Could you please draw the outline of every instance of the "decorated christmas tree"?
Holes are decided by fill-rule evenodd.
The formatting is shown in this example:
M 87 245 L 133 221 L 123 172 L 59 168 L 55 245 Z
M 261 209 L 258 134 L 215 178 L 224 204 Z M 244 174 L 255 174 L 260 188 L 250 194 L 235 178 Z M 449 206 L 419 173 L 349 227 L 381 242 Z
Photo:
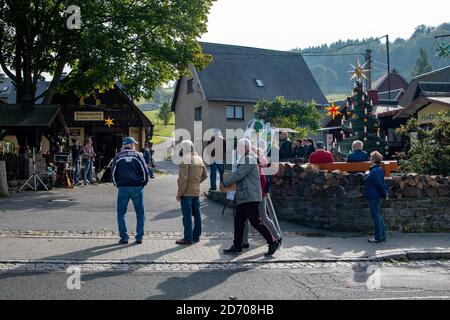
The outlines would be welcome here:
M 342 129 L 341 133 L 343 140 L 337 146 L 338 153 L 345 157 L 351 152 L 352 143 L 356 140 L 361 140 L 364 144 L 364 150 L 369 153 L 377 151 L 385 155 L 385 159 L 389 155 L 388 148 L 387 136 L 381 133 L 379 121 L 374 111 L 373 103 L 369 98 L 363 84 L 363 78 L 366 78 L 365 73 L 368 71 L 364 69 L 365 65 L 361 66 L 359 60 L 353 70 L 352 79 L 356 79 L 352 97 L 347 98 L 347 117 L 343 116 L 342 123 Z

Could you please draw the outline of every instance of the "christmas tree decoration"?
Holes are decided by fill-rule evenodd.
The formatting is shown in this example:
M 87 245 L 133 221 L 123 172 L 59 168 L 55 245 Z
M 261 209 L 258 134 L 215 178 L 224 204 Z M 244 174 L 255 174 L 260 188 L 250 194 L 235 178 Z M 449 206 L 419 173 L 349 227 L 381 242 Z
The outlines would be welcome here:
M 367 62 L 363 65 L 360 64 L 359 59 L 357 59 L 356 64 L 357 65 L 351 65 L 353 69 L 352 71 L 347 71 L 350 73 L 352 73 L 352 76 L 350 80 L 357 79 L 355 80 L 360 81 L 362 78 L 367 79 L 368 79 L 366 75 L 367 72 L 371 70 L 367 69 L 364 68 L 367 66 Z M 366 98 L 368 97 L 363 97 Z
M 109 128 L 114 125 L 114 119 L 112 119 L 109 117 L 106 119 L 104 119 L 105 123 L 105 126 L 108 126 Z
M 347 118 L 342 121 L 343 140 L 338 144 L 342 153 L 340 155 L 345 157 L 352 151 L 351 149 L 352 143 L 356 140 L 364 141 L 364 150 L 368 152 L 378 151 L 382 153 L 389 152 L 387 136 L 382 138 L 381 137 L 381 131 L 378 119 L 375 112 L 373 103 L 368 97 L 361 79 L 365 77 L 363 76 L 365 68 L 358 63 L 354 73 L 356 79 L 352 97 L 347 98 L 347 105 L 352 107 L 351 113 L 347 112 Z
M 332 102 L 331 106 L 324 108 L 328 111 L 327 115 L 332 117 L 332 118 L 334 121 L 336 117 L 342 114 L 340 111 L 339 111 L 341 107 L 339 106 L 335 106 L 334 102 Z

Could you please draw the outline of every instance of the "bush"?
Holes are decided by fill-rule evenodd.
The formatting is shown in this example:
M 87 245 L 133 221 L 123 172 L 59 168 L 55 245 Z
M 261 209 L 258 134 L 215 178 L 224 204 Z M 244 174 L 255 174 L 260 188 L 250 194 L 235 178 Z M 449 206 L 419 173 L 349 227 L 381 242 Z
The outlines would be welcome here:
M 416 118 L 409 120 L 406 125 L 402 125 L 396 132 L 409 138 L 410 144 L 409 149 L 405 153 L 399 154 L 400 161 L 399 162 L 401 172 L 412 172 L 424 174 L 450 176 L 450 112 L 438 114 L 437 118 L 433 123 L 427 126 L 420 126 Z

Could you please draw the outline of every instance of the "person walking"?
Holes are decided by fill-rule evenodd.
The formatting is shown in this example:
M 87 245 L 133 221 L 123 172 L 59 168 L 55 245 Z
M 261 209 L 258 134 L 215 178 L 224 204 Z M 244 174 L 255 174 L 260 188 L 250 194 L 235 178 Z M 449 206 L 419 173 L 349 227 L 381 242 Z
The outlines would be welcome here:
M 96 154 L 95 155 L 94 149 L 92 145 L 92 139 L 88 138 L 85 142 L 82 153 L 83 153 L 84 175 L 84 184 L 86 187 L 88 180 L 91 185 L 93 185 L 93 179 L 92 181 L 93 171 L 93 166 Z
M 210 191 L 217 191 L 217 170 L 219 173 L 220 183 L 223 183 L 224 177 L 225 168 L 226 152 L 226 142 L 219 129 L 217 132 L 210 140 L 207 144 L 207 146 L 214 144 L 215 148 L 211 151 L 210 178 Z
M 118 188 L 117 203 L 117 218 L 120 237 L 119 244 L 127 244 L 129 239 L 125 218 L 129 201 L 131 198 L 136 214 L 137 221 L 136 228 L 136 244 L 141 244 L 144 236 L 144 222 L 145 218 L 144 209 L 144 188 L 147 184 L 149 180 L 149 173 L 144 159 L 142 153 L 136 151 L 136 145 L 138 144 L 134 138 L 130 137 L 126 137 L 123 141 L 123 146 L 122 151 L 117 154 L 113 160 L 112 171 L 113 184 Z
M 371 167 L 365 179 L 364 192 L 365 197 L 368 201 L 371 214 L 375 230 L 375 235 L 367 241 L 371 243 L 380 243 L 386 241 L 386 236 L 385 227 L 381 211 L 382 199 L 388 199 L 387 186 L 384 180 L 384 173 L 381 167 L 381 163 L 383 160 L 383 156 L 379 152 L 375 151 L 370 154 Z
M 152 151 L 151 153 L 150 144 L 147 142 L 145 142 L 143 153 L 144 159 L 148 169 L 149 173 L 151 179 L 154 179 L 154 173 L 152 168 L 153 166 Z
M 264 168 L 268 166 L 268 162 L 263 153 L 262 149 L 258 148 L 256 151 L 256 155 L 258 156 L 258 163 L 260 174 L 260 179 L 262 194 L 262 200 L 259 207 L 259 215 L 261 220 L 269 229 L 272 234 L 276 238 L 280 245 L 282 244 L 282 237 L 279 230 L 276 228 L 275 224 L 268 214 L 267 209 L 267 197 L 270 192 L 270 188 L 271 184 L 270 182 L 270 178 L 264 174 Z M 249 249 L 249 224 L 246 220 L 243 241 L 243 249 Z
M 80 160 L 82 149 L 78 140 L 79 139 L 73 138 L 72 141 L 72 147 L 71 154 L 72 158 L 73 176 L 73 184 L 74 186 L 78 185 L 81 165 Z
M 365 162 L 370 161 L 370 158 L 367 152 L 363 151 L 364 146 L 363 142 L 359 140 L 355 140 L 352 144 L 352 152 L 348 155 L 347 160 L 347 162 Z
M 207 169 L 202 159 L 195 151 L 193 143 L 189 140 L 185 140 L 181 144 L 183 154 L 179 168 L 178 189 L 176 199 L 180 202 L 183 219 L 182 218 L 184 229 L 184 237 L 181 239 L 176 241 L 176 244 L 183 245 L 188 245 L 199 242 L 202 230 L 201 221 L 200 203 L 201 183 L 207 179 Z M 192 216 L 194 219 L 194 227 L 192 227 Z
M 266 255 L 273 255 L 280 246 L 279 242 L 276 240 L 266 225 L 262 223 L 259 214 L 259 206 L 262 199 L 262 194 L 259 169 L 258 168 L 257 157 L 251 150 L 251 142 L 247 139 L 240 139 L 237 145 L 237 153 L 239 157 L 238 164 L 235 172 L 221 184 L 221 191 L 235 183 L 237 184 L 236 197 L 236 202 L 237 206 L 234 223 L 234 239 L 232 247 L 224 250 L 224 254 L 230 254 L 242 252 L 243 242 L 243 237 L 246 219 L 250 220 L 251 225 L 264 237 L 269 247 L 269 249 Z

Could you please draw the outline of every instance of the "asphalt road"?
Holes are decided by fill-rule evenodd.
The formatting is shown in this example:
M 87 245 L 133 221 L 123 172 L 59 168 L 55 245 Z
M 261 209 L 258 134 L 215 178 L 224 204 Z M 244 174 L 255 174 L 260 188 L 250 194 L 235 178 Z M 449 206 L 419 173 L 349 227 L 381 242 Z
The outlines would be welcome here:
M 368 281 L 370 274 L 366 268 L 357 265 L 325 267 L 318 263 L 313 266 L 296 269 L 281 270 L 243 269 L 233 270 L 189 272 L 138 272 L 134 273 L 106 272 L 81 274 L 81 290 L 68 290 L 66 284 L 69 275 L 62 273 L 0 273 L 0 299 L 175 299 L 235 299 L 239 300 L 256 299 L 260 300 L 309 299 L 317 300 L 326 299 L 450 299 L 450 270 L 439 265 L 420 266 L 416 264 L 403 266 L 383 266 L 379 271 L 380 278 L 379 289 L 369 289 Z

